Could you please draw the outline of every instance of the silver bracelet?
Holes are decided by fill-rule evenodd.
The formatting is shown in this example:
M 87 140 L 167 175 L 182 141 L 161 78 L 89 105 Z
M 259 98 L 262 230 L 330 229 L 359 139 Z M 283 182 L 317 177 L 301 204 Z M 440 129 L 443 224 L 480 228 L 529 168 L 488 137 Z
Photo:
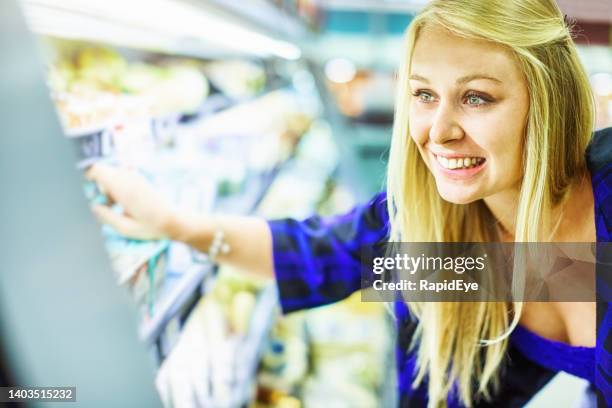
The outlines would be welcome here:
M 207 252 L 208 257 L 210 261 L 214 262 L 219 254 L 227 255 L 231 249 L 230 245 L 225 240 L 225 233 L 221 230 L 216 230 L 214 234 L 213 240 Z

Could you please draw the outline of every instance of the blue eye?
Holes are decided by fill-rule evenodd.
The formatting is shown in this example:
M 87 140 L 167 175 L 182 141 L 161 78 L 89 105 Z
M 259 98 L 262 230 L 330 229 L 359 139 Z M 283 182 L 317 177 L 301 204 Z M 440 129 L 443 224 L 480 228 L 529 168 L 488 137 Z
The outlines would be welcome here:
M 425 91 L 417 91 L 417 92 L 412 95 L 416 97 L 417 97 L 420 102 L 425 103 L 429 103 L 434 102 L 434 96 L 429 93 Z
M 475 94 L 467 94 L 465 98 L 465 103 L 472 106 L 476 106 L 476 107 L 485 105 L 489 103 L 490 101 L 483 97 L 479 95 Z

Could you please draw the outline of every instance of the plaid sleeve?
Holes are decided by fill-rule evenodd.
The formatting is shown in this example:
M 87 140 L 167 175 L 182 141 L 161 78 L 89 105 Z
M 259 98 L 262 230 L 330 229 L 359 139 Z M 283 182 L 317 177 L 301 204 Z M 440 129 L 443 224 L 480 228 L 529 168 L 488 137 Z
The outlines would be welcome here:
M 597 237 L 597 242 L 612 242 L 612 127 L 595 132 L 587 151 L 587 160 L 592 177 L 595 203 L 595 218 Z M 597 332 L 595 382 L 598 395 L 598 406 L 612 406 L 612 302 L 599 302 L 597 306 L 598 327 Z M 602 289 L 602 282 L 610 282 L 610 276 L 598 277 L 598 292 Z M 599 263 L 603 257 L 605 263 L 610 257 L 609 253 L 601 253 L 597 253 Z M 603 299 L 610 299 L 607 293 Z M 606 269 L 603 273 L 609 273 Z
M 385 242 L 388 234 L 388 217 L 385 194 L 381 193 L 365 205 L 358 206 L 348 213 L 340 216 L 328 217 L 313 216 L 302 221 L 287 219 L 269 221 L 273 239 L 273 259 L 281 306 L 284 313 L 319 306 L 340 300 L 360 289 L 361 285 L 361 249 L 365 247 L 373 248 Z
M 597 305 L 598 321 L 598 327 L 595 357 L 596 362 L 595 375 L 595 383 L 600 403 L 600 406 L 612 407 L 612 354 L 610 350 L 612 349 L 612 304 L 599 302 Z
M 592 175 L 593 185 L 593 190 L 595 201 L 595 217 L 597 236 L 597 240 L 601 242 L 608 242 L 612 241 L 612 127 L 595 132 L 587 151 L 587 162 Z

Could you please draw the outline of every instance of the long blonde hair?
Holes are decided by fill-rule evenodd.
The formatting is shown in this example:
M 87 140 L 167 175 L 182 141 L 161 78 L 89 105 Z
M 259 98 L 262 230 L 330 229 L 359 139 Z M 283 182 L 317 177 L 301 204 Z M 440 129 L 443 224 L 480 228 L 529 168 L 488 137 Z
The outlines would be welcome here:
M 527 83 L 529 95 L 529 108 L 526 126 L 522 161 L 524 170 L 516 219 L 515 241 L 520 242 L 546 241 L 550 230 L 550 210 L 565 197 L 571 184 L 586 168 L 584 155 L 594 125 L 594 103 L 587 76 L 579 60 L 567 22 L 553 0 L 524 0 L 502 1 L 470 0 L 433 0 L 412 22 L 406 32 L 403 59 L 399 72 L 398 94 L 387 180 L 388 206 L 391 223 L 391 242 L 485 242 L 498 240 L 496 221 L 482 200 L 465 205 L 458 205 L 444 201 L 438 193 L 434 180 L 409 133 L 409 108 L 411 95 L 408 80 L 413 49 L 422 28 L 427 25 L 440 26 L 459 36 L 501 44 L 511 51 Z M 410 312 L 418 318 L 418 328 L 412 346 L 418 348 L 418 368 L 414 387 L 427 377 L 430 407 L 444 406 L 451 390 L 456 384 L 459 399 L 469 408 L 478 399 L 489 399 L 499 384 L 498 373 L 505 356 L 508 335 L 519 321 L 521 305 L 498 302 L 409 302 Z

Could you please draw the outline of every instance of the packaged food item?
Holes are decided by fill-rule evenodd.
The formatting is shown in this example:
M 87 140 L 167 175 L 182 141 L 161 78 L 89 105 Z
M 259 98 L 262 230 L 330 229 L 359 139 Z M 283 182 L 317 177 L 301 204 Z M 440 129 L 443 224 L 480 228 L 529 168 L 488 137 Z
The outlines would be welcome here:
M 116 274 L 118 283 L 127 287 L 138 305 L 142 307 L 143 315 L 149 316 L 153 315 L 155 303 L 166 276 L 169 241 L 141 241 L 125 239 L 105 229 L 106 247 L 111 259 L 111 264 Z
M 129 94 L 143 94 L 156 86 L 159 82 L 163 81 L 163 69 L 154 65 L 137 62 L 129 65 L 127 68 L 119 78 L 119 84 L 123 92 Z
M 209 94 L 209 85 L 198 64 L 192 61 L 170 60 L 172 61 L 159 60 L 154 63 L 139 61 L 133 62 L 129 61 L 113 48 L 94 45 L 57 41 L 50 44 L 56 49 L 56 59 L 49 68 L 48 82 L 61 119 L 65 129 L 73 134 L 82 134 L 93 128 L 103 128 L 115 123 L 124 124 L 132 120 L 146 119 L 173 114 L 189 114 L 197 111 Z
M 250 408 L 300 408 L 303 406 L 300 400 L 296 397 L 275 389 L 270 389 L 260 386 L 257 390 L 256 400 L 250 405 Z
M 254 96 L 264 88 L 266 81 L 266 77 L 265 72 L 262 67 L 252 62 L 237 60 L 228 60 L 224 61 L 217 61 L 207 64 L 204 69 L 207 75 L 217 88 L 221 89 L 224 94 L 236 99 L 243 99 Z
M 374 302 L 361 302 L 361 294 L 358 292 L 341 302 L 306 312 L 305 325 L 310 337 L 310 350 L 312 371 L 303 384 L 302 391 L 303 402 L 308 406 L 316 405 L 317 401 L 326 401 L 335 406 L 354 406 L 375 407 L 380 405 L 386 382 L 391 379 L 385 373 L 392 372 L 393 350 L 393 325 L 383 304 Z
M 263 354 L 258 375 L 258 385 L 265 389 L 279 391 L 288 395 L 296 395 L 302 382 L 310 369 L 309 342 L 305 324 L 305 312 L 300 312 L 279 318 L 275 321 Z
M 52 92 L 60 94 L 68 92 L 72 83 L 76 78 L 76 68 L 72 62 L 72 61 L 65 59 L 61 59 L 50 66 L 48 74 L 47 82 Z
M 243 191 L 245 187 L 247 174 L 245 166 L 239 163 L 226 169 L 219 177 L 217 188 L 217 194 L 221 197 L 239 194 Z
M 167 252 L 165 251 L 155 255 L 138 268 L 132 277 L 127 283 L 134 300 L 142 307 L 143 314 L 150 317 L 154 315 L 156 301 L 161 290 L 166 275 L 167 259 Z
M 143 94 L 147 95 L 153 102 L 151 116 L 158 116 L 175 112 L 187 113 L 188 114 L 197 111 L 209 93 L 209 86 L 206 78 L 198 68 L 186 65 L 177 64 L 163 68 L 161 80 L 145 90 Z
M 149 162 L 155 159 L 154 155 L 156 146 L 151 130 L 151 120 L 143 116 L 129 120 L 124 120 L 114 125 L 110 131 L 112 138 L 113 153 L 118 163 L 125 166 L 135 167 L 139 168 L 144 166 Z
M 242 336 L 246 336 L 248 332 L 251 318 L 258 300 L 258 295 L 264 284 L 259 279 L 252 279 L 247 276 L 228 267 L 221 267 L 214 288 L 210 294 L 210 298 L 219 304 L 221 307 L 231 333 Z
M 233 296 L 231 307 L 229 313 L 229 319 L 231 330 L 240 335 L 246 335 L 248 331 L 252 314 L 256 303 L 256 296 L 253 292 L 247 291 L 240 291 Z
M 275 392 L 295 397 L 305 406 L 318 406 L 322 404 L 337 407 L 378 407 L 385 398 L 386 384 L 392 378 L 393 366 L 393 326 L 383 305 L 379 303 L 362 303 L 359 292 L 343 301 L 333 304 L 284 316 L 275 322 L 258 373 L 258 384 L 268 397 Z M 265 398 L 268 408 L 281 406 L 270 398 Z
M 79 160 L 82 161 L 88 160 L 86 161 L 100 160 L 110 155 L 114 152 L 114 148 L 112 138 L 112 133 L 107 129 L 96 129 L 84 134 L 71 136 L 70 138 L 75 146 Z
M 229 408 L 246 405 L 251 398 L 254 388 L 253 373 L 259 361 L 258 342 L 262 342 L 265 337 L 254 329 L 253 313 L 261 312 L 263 284 L 257 280 L 245 279 L 234 271 L 225 268 L 216 279 L 213 290 L 202 298 L 188 318 L 178 342 L 160 368 L 156 381 L 157 387 L 166 406 L 199 406 Z M 272 316 L 272 310 L 264 310 L 266 316 Z
M 208 328 L 206 324 L 206 315 L 207 301 L 203 298 L 198 303 L 183 326 L 182 334 L 173 348 L 158 370 L 155 383 L 161 399 L 165 407 L 187 407 L 194 406 L 196 398 L 201 406 L 206 406 L 202 402 L 210 400 L 210 395 L 213 391 L 210 386 L 211 367 L 209 363 L 210 353 L 216 352 L 208 345 Z M 223 327 L 218 327 L 217 330 L 223 330 Z
M 127 68 L 127 61 L 117 52 L 109 47 L 93 46 L 89 46 L 80 50 L 75 58 L 76 66 L 78 71 L 75 82 L 72 85 L 72 90 L 78 84 L 83 84 L 90 85 L 92 89 L 107 90 L 114 92 L 119 91 L 120 77 L 124 75 Z
M 116 106 L 118 99 L 117 95 L 105 92 L 100 92 L 85 94 L 81 94 L 66 92 L 58 92 L 51 95 L 56 106 L 62 124 L 66 132 L 67 136 L 72 137 L 92 133 L 90 132 L 103 129 L 115 121 L 116 110 Z

